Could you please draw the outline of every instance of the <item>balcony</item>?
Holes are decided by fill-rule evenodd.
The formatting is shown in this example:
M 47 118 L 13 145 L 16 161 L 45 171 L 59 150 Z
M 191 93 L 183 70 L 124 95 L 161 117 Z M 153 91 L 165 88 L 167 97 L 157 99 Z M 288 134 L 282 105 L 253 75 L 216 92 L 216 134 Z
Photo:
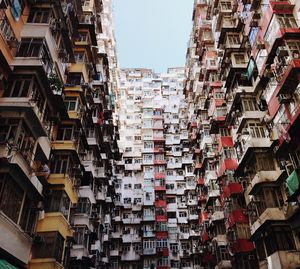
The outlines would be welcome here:
M 154 214 L 152 215 L 144 215 L 143 217 L 143 221 L 155 221 L 155 215 Z
M 45 213 L 45 214 L 44 218 L 39 220 L 38 223 L 37 228 L 37 232 L 51 232 L 57 231 L 65 238 L 74 236 L 73 235 L 73 231 L 70 225 L 63 215 L 61 214 L 63 213 Z
M 154 175 L 155 179 L 165 179 L 166 178 L 166 174 L 163 172 L 158 172 L 160 173 L 155 173 Z
M 60 186 L 64 186 L 64 189 L 70 199 L 73 204 L 76 204 L 78 200 L 78 195 L 69 176 L 66 174 L 50 174 L 50 176 L 48 178 L 48 183 L 54 186 L 55 188 L 55 185 Z
M 259 217 L 251 226 L 250 228 L 252 236 L 256 231 L 256 230 L 268 220 L 274 220 L 272 221 L 278 220 L 276 221 L 285 220 L 286 218 L 283 209 L 279 208 L 266 208 L 265 210 Z
M 234 210 L 229 214 L 227 222 L 228 222 L 228 226 L 231 227 L 235 225 L 237 223 L 242 223 L 246 224 L 249 223 L 249 219 L 247 215 L 246 215 L 244 210 L 240 209 L 236 210 Z
M 134 251 L 123 251 L 121 257 L 121 261 L 139 261 L 141 258 L 139 254 L 138 254 Z
M 16 224 L 0 211 L 0 220 L 1 232 L 0 247 L 5 250 L 25 264 L 29 263 L 28 262 L 30 252 L 32 243 L 32 238 L 28 235 Z
M 8 145 L 0 145 L 0 159 L 7 161 L 8 165 L 9 172 L 16 181 L 21 185 L 25 184 L 32 192 L 38 196 L 42 195 L 43 186 L 38 177 L 31 174 L 32 170 L 30 164 L 30 158 L 32 158 L 32 152 L 23 152 L 22 150 L 18 150 L 14 145 L 12 150 Z
M 292 4 L 291 1 L 287 0 L 273 0 L 269 2 L 271 3 L 270 4 L 273 10 L 273 11 L 288 12 L 293 11 L 295 4 Z
M 146 255 L 155 255 L 156 253 L 156 249 L 154 248 L 148 249 L 144 248 L 143 250 L 143 254 Z
M 31 50 L 27 49 L 30 43 L 31 38 L 25 38 L 27 39 L 22 39 L 18 52 L 12 63 L 12 65 L 16 68 L 21 67 L 25 67 L 25 66 L 30 69 L 37 68 L 43 71 L 41 74 L 42 74 L 45 80 L 49 76 L 53 69 L 53 61 L 50 54 L 49 55 L 49 50 L 45 41 L 45 45 L 40 38 L 32 39 L 33 40 L 40 45 L 39 49 Z M 33 52 L 30 54 L 27 52 L 29 51 Z M 49 27 L 48 24 L 47 27 Z
M 224 213 L 224 211 L 215 211 L 211 216 L 210 220 L 213 222 L 214 221 L 216 221 L 221 220 L 225 218 Z
M 211 198 L 216 198 L 220 196 L 220 190 L 218 189 L 214 189 L 216 190 L 209 190 L 208 193 L 208 197 Z
M 168 203 L 167 206 L 167 211 L 170 212 L 176 212 L 177 210 L 177 203 Z
M 125 170 L 141 170 L 141 164 L 125 164 Z
M 247 191 L 250 194 L 252 194 L 259 185 L 263 183 L 268 183 L 277 181 L 277 180 L 280 176 L 282 173 L 282 171 L 278 169 L 279 170 L 267 171 L 261 171 L 257 172 L 251 181 L 251 184 L 248 186 Z
M 233 251 L 234 253 L 247 252 L 252 252 L 255 248 L 254 244 L 248 240 L 246 239 L 237 239 L 233 244 Z
M 237 151 L 237 155 L 239 162 L 239 164 L 241 164 L 245 158 L 245 157 L 247 154 L 248 153 L 255 148 L 268 148 L 270 147 L 272 143 L 268 137 L 254 137 L 248 134 L 244 134 L 246 135 L 242 135 L 238 136 L 237 140 L 240 146 L 238 149 L 240 149 Z
M 224 187 L 223 192 L 225 197 L 230 197 L 236 195 L 242 194 L 243 192 L 243 188 L 241 184 L 239 183 L 231 182 L 233 183 L 229 183 L 227 187 Z
M 76 140 L 69 140 L 61 141 L 57 140 L 53 142 L 52 143 L 51 145 L 53 150 L 70 151 L 74 151 L 78 152 L 78 148 L 79 144 Z
M 167 222 L 168 220 L 168 219 L 167 215 L 156 215 L 155 220 L 158 222 Z
M 123 233 L 122 238 L 123 243 L 129 243 L 134 242 L 141 241 L 141 237 L 140 239 L 139 235 L 135 234 L 124 234 Z
M 144 231 L 143 233 L 143 237 L 155 237 L 155 232 L 151 231 Z
M 114 250 L 110 250 L 110 256 L 119 256 L 120 255 L 120 251 L 116 249 Z
M 270 268 L 298 268 L 300 265 L 300 252 L 298 251 L 278 251 L 267 257 L 267 267 Z

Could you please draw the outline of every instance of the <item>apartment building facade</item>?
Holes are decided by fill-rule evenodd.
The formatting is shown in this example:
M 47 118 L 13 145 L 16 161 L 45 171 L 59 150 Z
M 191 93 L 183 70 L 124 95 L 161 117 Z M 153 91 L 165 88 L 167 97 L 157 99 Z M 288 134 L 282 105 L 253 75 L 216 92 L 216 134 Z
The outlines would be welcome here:
M 195 163 L 195 174 L 198 179 L 199 222 L 201 233 L 200 256 L 202 268 L 300 268 L 299 215 L 299 51 L 299 1 L 248 1 L 198 0 L 194 2 L 193 28 L 187 53 L 187 77 L 185 92 L 189 113 L 189 137 L 194 149 Z
M 120 88 L 117 99 L 119 115 L 120 137 L 119 148 L 122 153 L 122 160 L 117 163 L 117 169 L 116 206 L 112 237 L 116 239 L 111 252 L 111 263 L 114 268 L 194 268 L 194 261 L 197 265 L 198 256 L 193 255 L 194 249 L 198 246 L 200 234 L 197 226 L 198 218 L 197 208 L 196 181 L 193 171 L 193 155 L 189 145 L 189 141 L 187 129 L 188 119 L 187 105 L 183 93 L 185 74 L 184 68 L 170 68 L 166 74 L 157 74 L 149 69 L 122 69 L 120 73 Z
M 115 106 L 114 95 L 117 85 L 117 63 L 112 18 L 112 4 L 110 0 L 96 1 L 1 1 L 0 6 L 0 129 L 1 136 L 0 149 L 0 268 L 109 268 L 109 250 L 106 243 L 110 238 L 112 209 L 114 208 L 114 163 L 118 156 L 117 140 L 118 132 L 113 115 Z

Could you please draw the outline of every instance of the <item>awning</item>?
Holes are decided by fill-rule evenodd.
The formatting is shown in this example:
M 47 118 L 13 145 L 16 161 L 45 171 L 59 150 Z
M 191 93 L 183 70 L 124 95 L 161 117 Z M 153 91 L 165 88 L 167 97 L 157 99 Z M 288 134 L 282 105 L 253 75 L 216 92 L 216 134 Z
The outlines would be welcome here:
M 288 188 L 289 194 L 290 196 L 294 194 L 295 192 L 299 190 L 299 180 L 298 175 L 296 170 L 294 170 L 289 176 L 286 181 Z
M 0 259 L 0 269 L 18 269 L 18 268 L 12 265 L 5 260 Z

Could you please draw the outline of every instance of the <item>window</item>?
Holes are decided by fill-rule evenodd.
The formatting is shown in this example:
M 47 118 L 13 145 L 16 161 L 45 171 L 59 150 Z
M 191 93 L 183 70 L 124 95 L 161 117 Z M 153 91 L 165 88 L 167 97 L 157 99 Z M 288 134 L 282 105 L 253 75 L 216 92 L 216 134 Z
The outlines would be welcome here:
M 131 204 L 131 198 L 125 198 L 123 199 L 124 203 L 125 204 Z
M 220 131 L 221 136 L 225 136 L 224 137 L 226 136 L 230 136 L 230 130 L 226 128 L 221 128 Z
M 142 163 L 142 159 L 135 159 L 134 162 L 136 164 L 141 164 Z
M 277 251 L 294 250 L 296 249 L 294 240 L 292 232 L 290 227 L 286 226 L 281 226 L 283 227 L 277 226 L 279 227 L 271 227 L 268 232 L 268 234 L 265 238 L 265 243 L 267 251 L 267 256 L 269 256 L 275 252 Z
M 34 83 L 35 83 L 32 77 L 33 76 L 22 76 L 9 80 L 7 89 L 6 89 L 4 93 L 4 97 L 29 97 L 31 92 L 32 92 L 31 89 L 36 87 L 35 86 Z
M 87 247 L 88 247 L 87 242 L 88 244 L 88 232 L 87 234 L 88 230 L 84 227 L 75 227 L 74 238 L 75 242 L 76 242 L 75 244 L 79 245 L 83 245 Z
M 141 204 L 142 201 L 141 198 L 134 198 L 134 204 Z
M 240 39 L 239 34 L 228 34 L 227 37 L 228 43 L 231 44 L 240 44 Z
M 28 22 L 31 23 L 41 23 L 48 24 L 50 21 L 51 15 L 51 11 L 50 9 L 40 8 L 34 8 L 30 10 L 30 14 L 28 18 Z
M 173 251 L 178 251 L 178 244 L 176 243 L 170 243 L 170 250 Z
M 58 131 L 57 138 L 57 140 L 72 140 L 73 136 L 73 126 L 61 126 Z
M 224 10 L 230 10 L 231 8 L 231 2 L 221 2 L 221 9 Z
M 275 170 L 275 165 L 273 157 L 269 154 L 271 153 L 264 152 L 266 153 L 256 153 L 256 171 L 270 171 Z
M 158 239 L 156 242 L 156 247 L 159 248 L 166 248 L 168 245 L 168 239 Z
M 60 212 L 63 214 L 66 219 L 68 219 L 70 204 L 70 200 L 65 191 L 57 190 L 52 190 L 51 194 L 47 195 L 45 195 L 45 211 L 48 212 Z
M 242 104 L 243 102 L 243 107 L 244 111 L 254 111 L 258 110 L 257 105 L 257 103 L 255 99 L 243 99 Z
M 129 244 L 123 244 L 122 246 L 122 250 L 125 252 L 129 252 L 131 247 L 131 245 Z
M 252 47 L 253 47 L 256 40 L 257 35 L 260 29 L 260 27 L 252 27 L 249 35 L 249 39 L 251 46 Z
M 293 14 L 276 14 L 276 16 L 281 28 L 298 28 L 298 26 Z
M 0 20 L 0 32 L 5 40 L 7 41 L 14 40 L 15 38 L 15 36 L 13 31 L 6 16 L 4 18 Z
M 13 144 L 15 141 L 18 128 L 20 120 L 18 119 L 7 119 L 1 118 L 0 121 L 0 143 L 4 143 L 9 142 L 9 144 Z
M 179 217 L 187 217 L 187 212 L 184 211 L 180 211 L 179 213 Z
M 229 254 L 226 246 L 219 246 L 217 252 L 217 261 L 219 262 L 223 260 L 230 260 Z
M 68 155 L 56 155 L 54 159 L 54 163 L 53 161 L 52 166 L 51 172 L 53 173 L 62 174 L 67 173 L 70 166 L 70 160 Z
M 130 184 L 124 184 L 124 189 L 126 190 L 131 189 L 132 185 Z
M 85 214 L 86 214 L 90 215 L 91 209 L 91 203 L 89 199 L 87 198 L 80 197 L 77 204 L 76 209 L 76 213 Z
M 88 42 L 89 40 L 88 33 L 86 32 L 79 32 L 78 38 L 77 41 L 80 42 Z
M 83 77 L 81 73 L 70 73 L 67 78 L 67 84 L 70 85 L 80 85 L 83 80 Z
M 225 159 L 229 159 L 234 158 L 235 154 L 233 153 L 235 153 L 233 148 L 226 147 L 226 149 L 224 146 L 224 155 Z
M 147 239 L 143 241 L 143 248 L 146 249 L 154 249 L 155 247 L 155 240 L 149 239 Z
M 78 107 L 78 99 L 75 97 L 65 97 L 65 100 L 64 101 L 67 111 L 76 111 Z
M 53 258 L 57 261 L 60 262 L 62 261 L 62 257 L 64 246 L 64 238 L 57 232 L 47 232 L 43 233 L 38 233 L 37 239 L 39 237 L 39 241 L 36 240 L 33 246 L 32 257 L 32 258 L 36 259 L 41 258 L 41 259 L 46 258 Z
M 140 184 L 134 184 L 134 189 L 141 189 L 142 187 L 142 185 Z
M 0 208 L 4 213 L 7 216 L 13 221 L 18 224 L 18 220 L 20 213 L 21 215 L 21 209 L 22 201 L 24 196 L 24 192 L 16 182 L 8 175 L 1 173 L 0 176 Z
M 248 123 L 248 127 L 250 131 L 250 135 L 254 138 L 263 138 L 267 137 L 267 134 L 265 129 L 263 125 L 259 123 Z
M 238 64 L 244 64 L 245 62 L 245 58 L 244 54 L 240 54 L 236 53 L 234 55 L 235 63 Z
M 84 52 L 74 52 L 74 56 L 76 64 L 77 63 L 84 63 L 86 61 L 86 57 Z
M 22 38 L 17 55 L 17 57 L 38 57 L 42 56 L 41 53 L 44 46 L 45 49 L 45 45 L 43 45 L 43 39 L 39 38 Z
M 167 261 L 169 261 L 167 257 L 161 257 L 163 258 L 158 258 L 157 261 L 157 266 L 168 266 L 169 262 Z

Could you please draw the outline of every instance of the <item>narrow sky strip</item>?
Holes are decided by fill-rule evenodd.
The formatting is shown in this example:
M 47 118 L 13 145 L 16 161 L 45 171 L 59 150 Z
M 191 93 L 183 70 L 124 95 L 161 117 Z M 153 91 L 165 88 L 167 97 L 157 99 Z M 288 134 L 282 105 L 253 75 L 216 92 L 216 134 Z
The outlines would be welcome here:
M 188 40 L 192 25 L 193 0 L 114 0 L 114 15 L 119 63 L 122 68 L 139 67 L 154 68 L 156 72 L 162 72 L 166 71 L 168 67 L 177 67 L 184 66 Z

